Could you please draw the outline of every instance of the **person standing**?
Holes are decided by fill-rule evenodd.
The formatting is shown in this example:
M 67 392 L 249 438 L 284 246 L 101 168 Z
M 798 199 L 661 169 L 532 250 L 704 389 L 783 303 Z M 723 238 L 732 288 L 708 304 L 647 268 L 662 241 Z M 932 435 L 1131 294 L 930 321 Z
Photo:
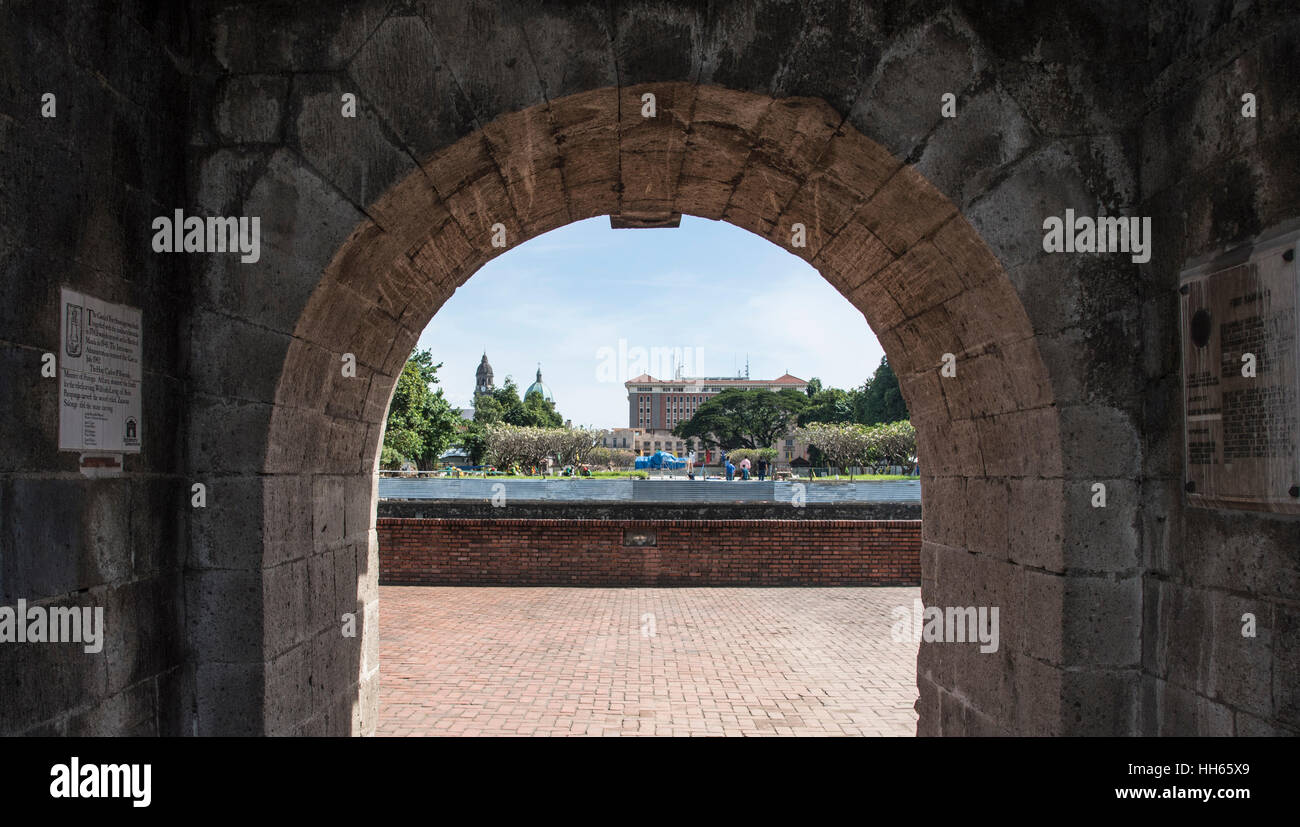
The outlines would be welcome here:
M 766 459 L 760 458 L 757 464 L 757 474 L 759 481 L 764 481 L 767 470 L 767 464 Z
M 725 466 L 726 478 L 729 481 L 734 480 L 735 476 L 735 467 L 732 462 L 728 459 Z

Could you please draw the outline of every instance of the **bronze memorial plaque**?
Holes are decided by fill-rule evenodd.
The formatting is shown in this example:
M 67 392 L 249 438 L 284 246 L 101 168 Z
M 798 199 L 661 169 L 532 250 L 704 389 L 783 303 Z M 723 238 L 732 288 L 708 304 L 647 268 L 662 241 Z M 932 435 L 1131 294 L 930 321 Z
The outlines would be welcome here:
M 1229 261 L 1220 260 L 1185 271 L 1180 278 L 1184 421 L 1185 488 L 1192 505 L 1300 513 L 1300 454 L 1297 449 L 1300 408 L 1300 356 L 1297 338 L 1297 232 L 1265 242 Z

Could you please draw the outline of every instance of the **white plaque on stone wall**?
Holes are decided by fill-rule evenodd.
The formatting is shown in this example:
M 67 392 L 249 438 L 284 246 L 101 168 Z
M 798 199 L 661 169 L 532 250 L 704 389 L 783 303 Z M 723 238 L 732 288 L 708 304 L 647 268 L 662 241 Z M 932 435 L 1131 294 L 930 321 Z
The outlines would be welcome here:
M 1232 259 L 1210 262 L 1182 273 L 1181 286 L 1185 485 L 1190 504 L 1300 513 L 1300 341 L 1297 336 L 1300 289 L 1295 251 L 1298 233 L 1293 232 L 1259 244 Z
M 141 310 L 137 308 L 105 302 L 63 287 L 61 294 L 61 330 L 59 359 L 60 391 L 59 450 L 117 453 L 139 453 L 142 433 L 141 402 L 142 364 Z

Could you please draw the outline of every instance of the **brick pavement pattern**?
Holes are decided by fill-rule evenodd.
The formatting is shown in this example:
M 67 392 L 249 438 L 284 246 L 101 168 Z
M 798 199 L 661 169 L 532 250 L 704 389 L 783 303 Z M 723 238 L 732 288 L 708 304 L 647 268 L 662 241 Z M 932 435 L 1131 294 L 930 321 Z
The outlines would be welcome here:
M 433 735 L 682 735 L 741 736 L 774 735 L 914 735 L 916 727 L 916 644 L 891 640 L 892 607 L 910 607 L 921 591 L 913 587 L 781 588 L 674 588 L 440 587 L 388 586 L 380 587 L 380 736 Z

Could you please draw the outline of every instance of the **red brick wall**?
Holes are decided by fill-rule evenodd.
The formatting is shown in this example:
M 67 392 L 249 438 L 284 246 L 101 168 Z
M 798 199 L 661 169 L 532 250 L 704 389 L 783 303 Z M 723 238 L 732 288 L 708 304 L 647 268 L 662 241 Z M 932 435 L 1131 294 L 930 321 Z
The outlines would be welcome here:
M 666 520 L 379 518 L 378 527 L 381 585 L 637 585 L 641 586 L 920 585 L 921 522 L 896 520 Z M 626 530 L 655 533 L 656 546 L 624 546 Z

